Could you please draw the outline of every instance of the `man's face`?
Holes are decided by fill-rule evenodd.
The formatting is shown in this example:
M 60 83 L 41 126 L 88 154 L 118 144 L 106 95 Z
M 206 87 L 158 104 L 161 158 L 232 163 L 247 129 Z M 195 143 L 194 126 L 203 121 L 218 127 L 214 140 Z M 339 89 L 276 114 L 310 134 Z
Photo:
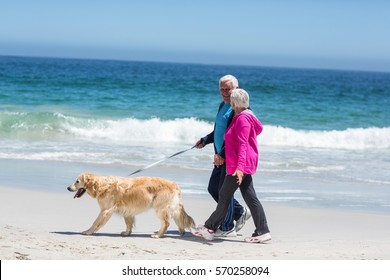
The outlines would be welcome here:
M 232 82 L 230 81 L 224 81 L 220 83 L 220 94 L 222 98 L 225 103 L 230 103 L 230 97 L 231 93 L 234 88 L 233 89 Z

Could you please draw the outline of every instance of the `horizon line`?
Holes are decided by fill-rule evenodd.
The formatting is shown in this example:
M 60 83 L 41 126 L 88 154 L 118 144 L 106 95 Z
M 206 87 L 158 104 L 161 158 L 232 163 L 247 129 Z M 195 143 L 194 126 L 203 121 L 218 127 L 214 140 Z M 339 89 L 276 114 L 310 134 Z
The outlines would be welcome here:
M 133 59 L 119 58 L 115 58 L 89 57 L 67 56 L 26 55 L 12 54 L 0 54 L 0 57 L 27 58 L 55 59 L 72 60 L 88 60 L 107 61 L 128 62 L 151 63 L 183 64 L 195 65 L 212 66 L 228 66 L 256 68 L 268 68 L 281 69 L 304 70 L 323 71 L 327 71 L 358 72 L 381 73 L 385 74 L 389 74 L 390 70 L 375 70 L 343 68 L 336 68 L 300 66 L 286 66 L 264 65 L 245 64 L 235 63 L 210 63 L 202 62 L 180 61 L 159 60 Z

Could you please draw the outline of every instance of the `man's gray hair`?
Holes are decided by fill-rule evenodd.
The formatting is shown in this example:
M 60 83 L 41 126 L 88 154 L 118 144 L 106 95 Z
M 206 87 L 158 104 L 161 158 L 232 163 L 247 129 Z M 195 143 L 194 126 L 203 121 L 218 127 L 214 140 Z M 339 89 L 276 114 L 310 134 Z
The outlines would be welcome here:
M 237 78 L 232 75 L 228 74 L 230 75 L 226 75 L 220 78 L 219 83 L 220 85 L 222 82 L 229 81 L 232 83 L 233 88 L 238 88 L 239 86 L 239 84 Z
M 249 106 L 249 94 L 243 89 L 234 89 L 231 94 L 230 98 L 231 102 L 233 102 L 237 108 L 243 109 L 247 109 Z

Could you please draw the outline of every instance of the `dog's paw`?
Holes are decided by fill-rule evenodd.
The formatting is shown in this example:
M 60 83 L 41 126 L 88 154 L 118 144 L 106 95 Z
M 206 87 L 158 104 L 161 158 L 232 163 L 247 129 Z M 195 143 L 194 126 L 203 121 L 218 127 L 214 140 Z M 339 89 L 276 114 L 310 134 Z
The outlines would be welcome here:
M 151 237 L 154 238 L 160 238 L 161 236 L 157 234 L 152 234 Z
M 126 237 L 126 236 L 130 236 L 131 234 L 131 230 L 130 232 L 126 231 L 122 231 L 124 232 L 121 232 L 121 236 Z
M 85 235 L 92 235 L 92 233 L 94 232 L 84 231 L 80 234 Z

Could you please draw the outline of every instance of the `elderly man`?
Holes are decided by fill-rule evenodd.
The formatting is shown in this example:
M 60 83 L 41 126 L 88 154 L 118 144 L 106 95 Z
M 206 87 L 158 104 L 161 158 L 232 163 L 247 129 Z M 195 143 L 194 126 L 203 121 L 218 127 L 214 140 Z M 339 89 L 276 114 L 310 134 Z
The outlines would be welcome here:
M 235 114 L 230 105 L 230 97 L 232 90 L 239 87 L 238 81 L 233 75 L 225 75 L 219 79 L 219 86 L 220 94 L 223 100 L 220 104 L 216 117 L 213 131 L 206 136 L 201 138 L 195 145 L 199 149 L 210 143 L 214 143 L 214 167 L 209 180 L 208 191 L 217 203 L 219 199 L 219 191 L 223 183 L 226 176 L 225 151 L 224 142 L 224 135 Z M 216 232 L 216 236 L 237 236 L 236 232 L 240 230 L 251 216 L 250 211 L 239 204 L 239 202 L 233 197 L 231 200 L 228 213 L 223 223 Z

